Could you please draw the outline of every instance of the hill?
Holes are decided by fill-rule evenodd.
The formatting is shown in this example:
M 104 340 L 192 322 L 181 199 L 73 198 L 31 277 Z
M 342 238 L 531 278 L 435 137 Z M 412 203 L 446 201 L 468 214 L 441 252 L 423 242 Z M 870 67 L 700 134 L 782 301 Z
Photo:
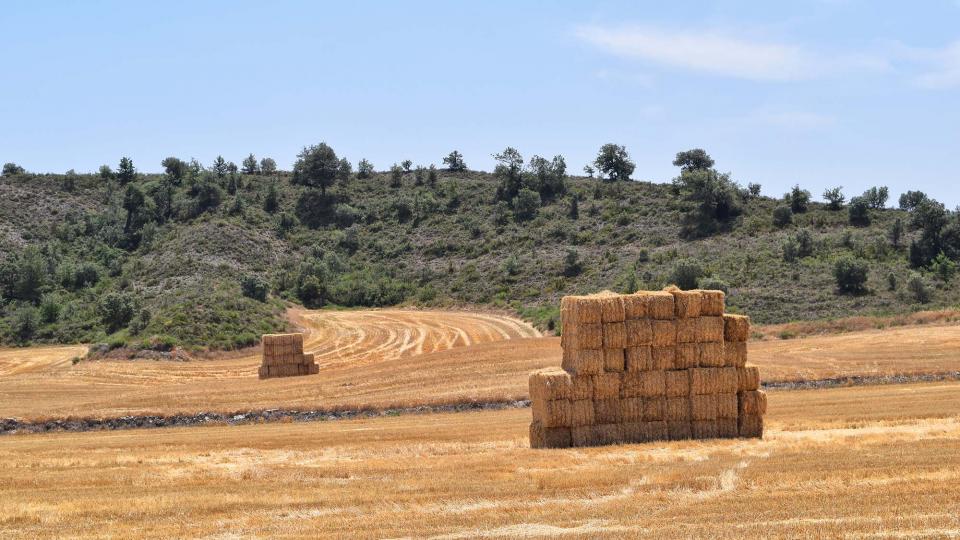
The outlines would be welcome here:
M 889 239 L 894 222 L 910 223 L 908 212 L 891 209 L 868 209 L 869 224 L 850 225 L 847 208 L 836 212 L 817 202 L 792 215 L 790 224 L 775 226 L 772 215 L 783 200 L 737 192 L 741 211 L 705 235 L 688 234 L 694 203 L 673 185 L 567 176 L 559 189 L 521 209 L 522 195 L 503 201 L 503 173 L 426 169 L 343 175 L 323 190 L 296 183 L 291 173 L 240 174 L 220 165 L 209 170 L 180 161 L 164 175 L 105 171 L 102 175 L 9 173 L 0 180 L 0 334 L 4 343 L 49 342 L 107 342 L 164 350 L 176 344 L 197 348 L 230 349 L 254 344 L 259 334 L 285 328 L 284 309 L 292 303 L 315 307 L 373 307 L 403 305 L 442 307 L 476 305 L 515 311 L 544 330 L 557 330 L 557 302 L 562 295 L 606 289 L 658 288 L 683 279 L 706 286 L 727 288 L 729 310 L 749 313 L 758 324 L 859 315 L 885 315 L 956 305 L 960 294 L 948 277 L 936 281 L 928 270 L 911 268 L 907 246 L 924 231 L 906 229 L 896 246 Z M 865 289 L 841 294 L 833 274 L 836 260 L 849 257 L 868 266 Z M 906 288 L 908 281 L 917 274 L 924 291 Z

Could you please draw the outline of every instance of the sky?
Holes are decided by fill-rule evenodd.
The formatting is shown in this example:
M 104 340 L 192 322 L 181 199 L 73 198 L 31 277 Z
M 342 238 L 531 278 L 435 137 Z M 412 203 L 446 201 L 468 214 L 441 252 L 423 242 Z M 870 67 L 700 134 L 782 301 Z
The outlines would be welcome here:
M 650 2 L 423 1 L 337 2 L 136 2 L 7 0 L 0 10 L 0 162 L 12 161 L 36 172 L 93 171 L 126 155 L 143 171 L 159 171 L 161 159 L 171 155 L 208 164 L 219 154 L 238 163 L 250 152 L 289 168 L 302 147 L 324 141 L 354 163 L 365 157 L 381 170 L 405 159 L 439 166 L 444 155 L 458 148 L 470 168 L 492 170 L 494 154 L 512 145 L 526 157 L 564 155 L 570 172 L 579 172 L 608 141 L 624 145 L 637 165 L 634 179 L 666 183 L 679 172 L 670 164 L 677 151 L 701 146 L 739 183 L 761 183 L 764 194 L 779 196 L 797 182 L 818 197 L 826 187 L 843 186 L 848 198 L 874 185 L 889 185 L 893 198 L 907 189 L 921 189 L 952 207 L 960 205 L 960 172 L 953 162 L 960 154 L 960 0 L 902 2 L 861 0 Z

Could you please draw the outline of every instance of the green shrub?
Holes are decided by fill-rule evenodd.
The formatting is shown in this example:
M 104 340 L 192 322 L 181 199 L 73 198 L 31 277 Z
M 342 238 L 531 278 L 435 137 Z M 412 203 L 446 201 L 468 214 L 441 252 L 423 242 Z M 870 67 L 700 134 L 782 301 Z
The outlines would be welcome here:
M 269 285 L 264 279 L 257 275 L 246 275 L 241 280 L 241 289 L 244 296 L 257 300 L 261 302 L 265 302 L 269 291 Z
M 134 314 L 134 303 L 132 298 L 126 293 L 112 292 L 103 296 L 98 305 L 98 311 L 102 321 L 109 333 L 115 332 L 129 323 Z
M 924 304 L 929 302 L 932 296 L 931 292 L 921 276 L 913 274 L 907 283 L 907 289 L 913 301 L 916 303 Z
M 851 225 L 862 227 L 869 226 L 871 222 L 869 210 L 870 208 L 869 204 L 863 199 L 859 197 L 856 197 L 852 199 L 848 208 L 848 218 Z
M 519 221 L 524 221 L 532 219 L 540 208 L 541 202 L 540 194 L 536 191 L 525 188 L 521 188 L 513 201 L 515 217 Z
M 841 293 L 850 293 L 855 294 L 864 292 L 868 273 L 868 266 L 865 261 L 848 256 L 845 256 L 835 260 L 833 273 L 838 289 Z
M 28 344 L 38 330 L 40 323 L 40 316 L 37 309 L 29 305 L 25 305 L 13 312 L 11 324 L 11 332 L 16 342 L 23 345 Z
M 681 289 L 686 290 L 696 289 L 698 285 L 699 280 L 706 275 L 702 266 L 696 261 L 692 259 L 682 259 L 675 264 L 670 275 L 670 281 Z
M 718 278 L 711 277 L 707 277 L 700 280 L 699 285 L 699 289 L 710 290 L 720 290 L 729 295 L 729 284 L 725 281 Z
M 782 228 L 792 223 L 793 212 L 789 206 L 781 205 L 773 209 L 772 220 L 775 227 Z

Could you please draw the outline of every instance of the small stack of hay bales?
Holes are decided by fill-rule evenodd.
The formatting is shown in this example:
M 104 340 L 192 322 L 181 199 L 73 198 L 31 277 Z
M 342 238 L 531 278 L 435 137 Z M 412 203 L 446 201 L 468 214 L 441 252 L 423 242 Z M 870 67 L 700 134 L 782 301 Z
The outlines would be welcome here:
M 262 364 L 259 369 L 259 378 L 283 377 L 315 374 L 319 373 L 319 367 L 315 362 L 313 353 L 303 353 L 303 334 L 266 334 L 262 336 L 261 342 L 263 351 Z
M 563 358 L 561 368 L 549 368 L 531 373 L 529 382 L 534 419 L 529 430 L 532 448 L 553 448 L 696 438 L 737 437 L 762 437 L 766 395 L 759 388 L 759 369 L 746 365 L 746 342 L 749 336 L 749 318 L 724 313 L 724 292 L 703 290 L 683 291 L 673 287 L 663 291 L 643 291 L 629 295 L 605 294 L 563 297 L 561 304 Z

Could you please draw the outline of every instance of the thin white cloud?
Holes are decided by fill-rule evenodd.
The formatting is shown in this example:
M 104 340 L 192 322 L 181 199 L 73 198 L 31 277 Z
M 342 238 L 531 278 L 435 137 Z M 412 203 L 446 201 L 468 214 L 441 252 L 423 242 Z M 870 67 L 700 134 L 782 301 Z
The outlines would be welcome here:
M 920 73 L 916 79 L 916 83 L 922 87 L 930 89 L 943 89 L 960 87 L 960 39 L 939 50 L 929 51 L 927 55 L 930 66 Z
M 780 128 L 797 131 L 810 131 L 834 127 L 837 123 L 837 119 L 833 116 L 807 111 L 781 111 L 761 110 L 753 113 L 748 119 L 751 123 L 755 123 Z
M 885 69 L 886 63 L 881 59 L 865 55 L 835 55 L 829 58 L 816 55 L 797 45 L 749 40 L 716 30 L 692 31 L 670 31 L 646 26 L 622 26 L 610 27 L 591 25 L 578 28 L 576 34 L 580 39 L 615 55 L 644 60 L 672 67 L 737 78 L 764 81 L 784 81 L 809 79 L 840 70 L 861 69 Z

